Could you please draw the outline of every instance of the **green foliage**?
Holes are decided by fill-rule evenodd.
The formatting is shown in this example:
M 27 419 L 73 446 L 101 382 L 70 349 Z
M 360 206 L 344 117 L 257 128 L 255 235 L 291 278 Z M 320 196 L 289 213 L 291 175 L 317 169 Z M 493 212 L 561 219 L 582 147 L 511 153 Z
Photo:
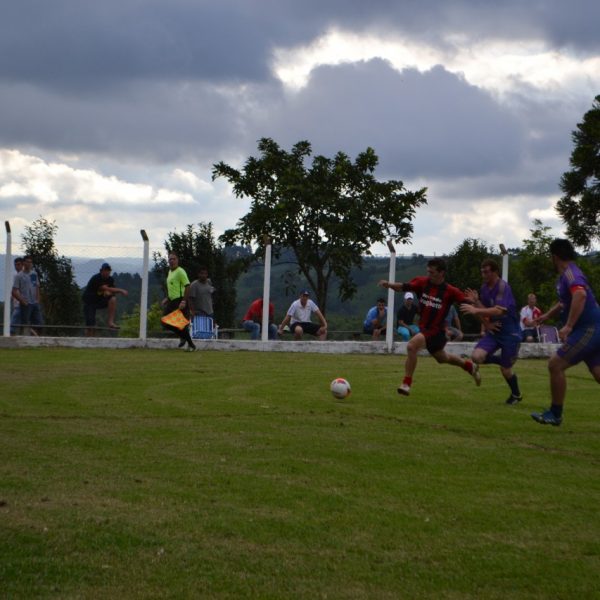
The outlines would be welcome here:
M 531 238 L 523 240 L 523 246 L 517 250 L 513 252 L 509 273 L 509 280 L 515 297 L 520 304 L 525 305 L 529 293 L 535 293 L 538 299 L 538 306 L 544 310 L 546 310 L 557 301 L 555 283 L 557 275 L 550 259 L 549 246 L 554 238 L 550 233 L 551 228 L 543 225 L 542 221 L 535 219 L 531 231 Z
M 175 252 L 179 257 L 179 264 L 186 272 L 191 282 L 196 278 L 199 266 L 207 267 L 211 281 L 216 289 L 213 299 L 216 322 L 223 327 L 229 327 L 233 326 L 236 301 L 236 282 L 241 272 L 243 264 L 241 260 L 233 260 L 228 257 L 224 249 L 215 242 L 212 224 L 200 223 L 196 226 L 188 225 L 183 233 L 173 232 L 169 233 L 164 243 L 166 256 L 154 252 L 154 272 L 165 282 L 168 271 L 168 252 Z
M 130 338 L 135 338 L 139 337 L 140 316 L 140 306 L 138 304 L 133 307 L 131 313 L 123 315 L 120 324 L 119 337 Z M 162 309 L 159 302 L 154 302 L 149 308 L 147 314 L 147 330 L 148 334 L 161 331 L 162 325 L 161 326 Z
M 478 290 L 481 286 L 481 264 L 484 259 L 491 258 L 495 260 L 501 265 L 498 253 L 494 251 L 492 247 L 482 240 L 471 238 L 467 238 L 451 252 L 447 259 L 447 280 L 453 285 L 461 289 L 465 289 L 469 288 Z
M 484 259 L 491 258 L 496 260 L 500 265 L 500 261 L 495 251 L 482 240 L 467 237 L 447 258 L 447 281 L 463 290 L 468 288 L 479 290 L 481 286 L 481 264 Z M 470 315 L 459 314 L 463 330 L 467 333 L 478 333 L 481 326 L 479 321 Z
M 463 371 L 421 356 L 411 397 L 400 402 L 396 393 L 403 357 L 269 352 L 208 352 L 189 354 L 166 350 L 0 349 L 0 438 L 2 442 L 2 476 L 0 482 L 0 576 L 3 598 L 158 598 L 269 599 L 284 598 L 560 600 L 597 598 L 600 587 L 600 522 L 598 516 L 600 436 L 598 387 L 583 364 L 568 372 L 569 392 L 563 425 L 559 430 L 534 424 L 528 413 L 548 404 L 546 360 L 518 361 L 517 367 L 525 401 L 509 410 L 503 403 L 508 388 L 495 365 L 483 366 L 483 387 L 476 387 Z M 333 401 L 328 384 L 336 376 L 348 376 L 354 390 L 347 401 Z
M 75 281 L 73 267 L 70 259 L 59 255 L 54 240 L 58 227 L 55 223 L 41 217 L 29 226 L 25 226 L 25 232 L 22 236 L 22 243 L 26 254 L 31 255 L 34 263 L 33 268 L 39 275 L 41 302 L 45 321 L 47 325 L 76 325 L 83 322 L 81 292 Z M 61 330 L 53 329 L 52 334 L 60 334 Z
M 557 210 L 567 227 L 567 235 L 576 245 L 589 249 L 594 241 L 600 241 L 600 94 L 594 100 L 591 110 L 585 113 L 582 123 L 577 124 L 577 130 L 572 133 L 572 138 L 575 146 L 570 157 L 571 170 L 564 173 L 561 179 L 560 186 L 564 195 L 557 204 Z
M 298 270 L 315 292 L 318 305 L 324 314 L 327 310 L 328 294 L 332 278 L 337 277 L 340 299 L 352 299 L 357 289 L 351 274 L 352 268 L 362 265 L 363 256 L 368 255 L 373 244 L 391 239 L 404 244 L 409 240 L 413 231 L 412 221 L 418 207 L 426 202 L 426 188 L 413 192 L 407 191 L 400 180 L 379 181 L 373 176 L 379 160 L 373 149 L 368 148 L 353 161 L 341 151 L 333 159 L 318 155 L 314 157 L 311 166 L 306 166 L 312 151 L 309 141 L 300 141 L 287 153 L 271 139 L 263 138 L 258 143 L 260 158 L 248 158 L 241 172 L 222 162 L 213 165 L 213 178 L 224 177 L 232 184 L 235 196 L 252 198 L 250 211 L 239 221 L 237 227 L 226 232 L 221 238 L 227 244 L 257 245 L 256 256 L 264 254 L 265 238 L 271 239 L 275 257 L 288 248 L 294 253 Z

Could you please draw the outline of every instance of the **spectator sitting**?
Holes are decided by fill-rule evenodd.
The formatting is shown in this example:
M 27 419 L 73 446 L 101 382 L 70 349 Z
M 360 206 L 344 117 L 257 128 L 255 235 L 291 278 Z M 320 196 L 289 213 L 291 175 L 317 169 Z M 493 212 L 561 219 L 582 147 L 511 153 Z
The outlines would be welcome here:
M 257 340 L 261 339 L 261 328 L 263 313 L 263 298 L 258 298 L 252 302 L 246 314 L 243 319 L 242 326 L 246 331 L 250 332 L 251 340 Z M 268 329 L 268 337 L 271 341 L 277 339 L 277 327 L 274 323 L 274 305 L 271 301 L 269 304 L 269 313 L 268 318 L 269 322 Z
M 300 340 L 305 332 L 311 335 L 318 337 L 321 341 L 326 339 L 327 333 L 327 323 L 323 315 L 316 304 L 309 298 L 310 294 L 307 289 L 301 293 L 300 297 L 291 304 L 285 317 L 278 329 L 278 333 L 282 334 L 285 326 L 290 324 L 290 330 L 294 335 L 294 340 Z M 312 312 L 316 314 L 321 324 L 320 326 L 310 321 Z
M 96 316 L 96 310 L 106 308 L 108 312 L 107 317 L 107 324 L 110 329 L 119 329 L 115 323 L 116 307 L 116 295 L 120 294 L 126 296 L 128 295 L 127 290 L 115 287 L 115 283 L 111 273 L 111 266 L 107 263 L 103 263 L 98 274 L 91 277 L 83 293 L 84 312 L 86 328 L 86 336 L 95 336 Z
M 445 325 L 446 337 L 448 341 L 455 341 L 457 342 L 463 340 L 463 334 L 460 319 L 457 312 L 456 307 L 452 305 L 449 311 L 445 321 Z
M 414 323 L 415 316 L 418 314 L 418 306 L 414 301 L 414 294 L 406 291 L 403 304 L 399 309 L 397 313 L 397 333 L 401 336 L 403 341 L 407 341 L 421 331 L 418 325 Z
M 382 334 L 386 333 L 387 315 L 387 309 L 385 301 L 382 297 L 376 300 L 376 305 L 369 309 L 363 324 L 363 333 L 372 335 L 372 340 L 378 340 Z
M 528 296 L 528 304 L 521 309 L 520 316 L 521 340 L 524 342 L 538 342 L 538 335 L 536 325 L 536 321 L 541 314 L 541 310 L 536 305 L 537 299 L 535 293 L 530 293 Z

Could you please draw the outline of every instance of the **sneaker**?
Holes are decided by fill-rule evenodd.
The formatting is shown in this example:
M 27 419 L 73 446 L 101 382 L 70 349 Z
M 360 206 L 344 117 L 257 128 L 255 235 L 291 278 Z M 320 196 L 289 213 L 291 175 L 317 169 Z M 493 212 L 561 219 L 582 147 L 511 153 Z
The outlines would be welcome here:
M 476 384 L 476 386 L 480 386 L 481 384 L 481 374 L 479 369 L 479 365 L 475 363 L 473 363 L 473 365 L 471 375 L 473 378 Z
M 542 413 L 532 413 L 531 417 L 537 422 L 544 425 L 549 424 L 555 426 L 560 426 L 562 422 L 562 417 L 557 417 L 553 414 L 551 410 L 547 410 Z
M 198 348 L 195 346 L 189 346 L 184 350 L 187 352 L 193 352 L 198 351 Z
M 517 396 L 513 394 L 511 394 L 506 401 L 507 406 L 508 405 L 515 405 L 522 401 L 522 395 Z
M 410 387 L 407 383 L 402 383 L 397 389 L 397 390 L 400 395 L 409 396 L 410 392 Z

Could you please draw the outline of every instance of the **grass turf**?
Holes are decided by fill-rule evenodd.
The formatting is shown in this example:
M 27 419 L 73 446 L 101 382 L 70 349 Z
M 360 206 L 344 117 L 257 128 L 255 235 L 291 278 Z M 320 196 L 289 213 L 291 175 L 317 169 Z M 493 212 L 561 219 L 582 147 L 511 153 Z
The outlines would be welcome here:
M 0 473 L 0 596 L 10 598 L 551 598 L 593 598 L 600 588 L 600 463 L 599 388 L 582 366 L 571 370 L 563 427 L 543 427 L 530 420 L 529 412 L 549 405 L 546 361 L 520 361 L 517 366 L 525 401 L 514 408 L 503 405 L 509 392 L 496 367 L 484 367 L 481 389 L 461 370 L 421 358 L 410 398 L 397 396 L 403 357 L 233 352 L 192 353 L 140 350 L 29 349 L 0 351 Z M 354 390 L 349 400 L 335 401 L 328 392 L 329 381 L 337 376 L 348 377 Z

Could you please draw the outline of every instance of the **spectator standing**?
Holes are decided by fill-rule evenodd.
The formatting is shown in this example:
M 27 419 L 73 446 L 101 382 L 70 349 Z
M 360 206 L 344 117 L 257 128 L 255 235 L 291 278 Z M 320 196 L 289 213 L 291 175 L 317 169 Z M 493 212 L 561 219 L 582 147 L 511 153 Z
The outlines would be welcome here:
M 38 274 L 33 267 L 33 262 L 30 258 L 30 268 L 29 273 L 34 291 L 33 296 L 34 300 L 30 304 L 30 322 L 33 328 L 34 327 L 42 328 L 44 324 L 43 316 L 41 308 L 41 295 L 39 275 Z M 32 328 L 31 333 L 38 335 L 42 330 Z M 26 268 L 25 261 L 24 262 L 24 268 Z
M 537 300 L 536 296 L 533 292 L 528 295 L 528 304 L 522 308 L 520 312 L 520 320 L 521 338 L 523 342 L 538 342 L 538 336 L 536 322 L 543 312 L 536 306 Z
M 169 271 L 167 276 L 166 285 L 167 296 L 162 300 L 163 314 L 166 315 L 178 309 L 182 311 L 185 316 L 189 318 L 190 312 L 187 301 L 187 297 L 189 293 L 190 283 L 187 274 L 183 268 L 179 266 L 179 258 L 176 253 L 170 252 L 168 257 Z M 189 325 L 181 330 L 174 326 L 163 323 L 163 327 L 175 333 L 180 339 L 179 348 L 183 348 L 187 342 L 187 346 L 186 351 L 192 352 L 198 349 L 191 338 Z
M 91 277 L 87 284 L 83 294 L 84 315 L 86 328 L 86 337 L 94 336 L 96 332 L 96 310 L 107 309 L 107 326 L 111 329 L 119 329 L 115 322 L 117 295 L 128 296 L 127 290 L 115 287 L 115 283 L 114 279 L 111 275 L 112 269 L 110 265 L 106 262 L 102 264 L 98 273 Z
M 12 305 L 11 316 L 10 331 L 11 335 L 16 335 L 21 322 L 20 303 L 16 297 L 14 297 L 14 292 L 12 292 Z M 22 271 L 23 267 L 23 261 L 22 257 L 16 257 L 14 260 L 15 275 Z
M 258 298 L 251 303 L 243 319 L 242 326 L 246 331 L 250 332 L 251 340 L 257 340 L 261 339 L 261 329 L 264 303 L 262 298 Z M 268 321 L 269 319 L 268 330 L 268 337 L 271 341 L 277 339 L 278 328 L 274 323 L 274 304 L 269 301 Z
M 376 305 L 370 308 L 365 318 L 363 325 L 363 333 L 371 335 L 373 340 L 379 340 L 380 336 L 386 332 L 387 316 L 387 309 L 385 300 L 382 297 L 376 300 Z
M 317 337 L 322 341 L 326 339 L 327 333 L 327 323 L 324 316 L 321 312 L 318 307 L 310 298 L 310 294 L 308 290 L 304 290 L 300 295 L 300 297 L 291 304 L 285 317 L 278 329 L 278 333 L 283 333 L 284 327 L 289 324 L 295 340 L 302 339 L 304 332 Z M 320 327 L 318 324 L 311 322 L 311 315 L 315 313 L 320 322 Z
M 22 334 L 31 333 L 35 333 L 31 328 L 32 323 L 41 327 L 42 323 L 41 312 L 39 306 L 39 285 L 34 285 L 31 275 L 33 265 L 33 261 L 30 255 L 23 256 L 23 265 L 22 270 L 17 273 L 14 278 L 12 292 L 12 297 L 19 302 L 19 322 L 22 328 Z
M 187 297 L 189 305 L 189 310 L 192 317 L 196 315 L 206 316 L 214 319 L 213 298 L 214 291 L 216 291 L 208 275 L 208 269 L 204 266 L 199 266 L 197 274 L 197 279 L 191 283 Z
M 412 337 L 417 334 L 420 330 L 418 325 L 413 322 L 418 312 L 418 306 L 414 301 L 414 294 L 411 292 L 406 292 L 404 296 L 404 301 L 397 313 L 397 333 L 401 336 L 403 341 L 407 341 Z

